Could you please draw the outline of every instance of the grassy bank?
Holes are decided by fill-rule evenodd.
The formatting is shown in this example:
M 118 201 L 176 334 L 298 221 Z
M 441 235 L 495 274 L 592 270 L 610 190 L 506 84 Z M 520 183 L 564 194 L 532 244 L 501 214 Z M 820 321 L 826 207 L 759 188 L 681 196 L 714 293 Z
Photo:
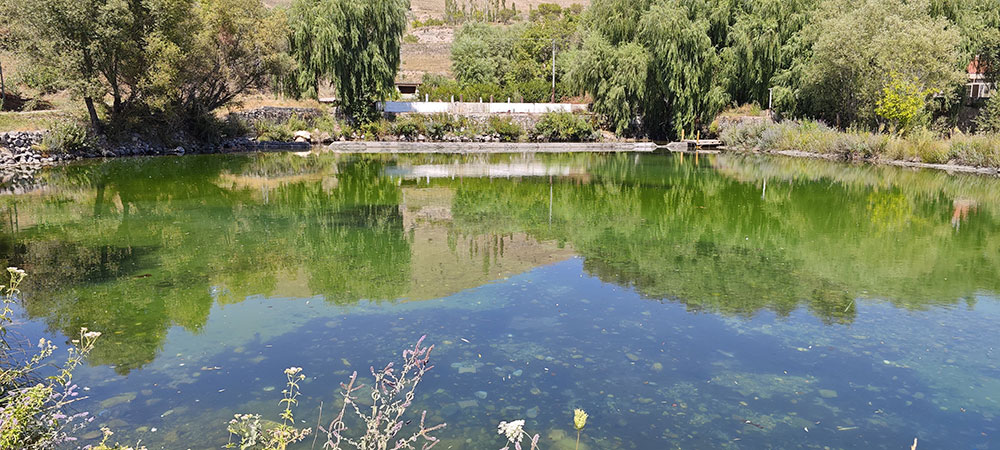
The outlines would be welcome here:
M 866 160 L 879 162 L 906 161 L 936 164 L 951 164 L 978 167 L 1000 167 L 1000 134 L 969 135 L 958 133 L 951 136 L 942 136 L 927 129 L 920 129 L 903 136 L 890 134 L 851 130 L 841 131 L 815 121 L 786 121 L 777 123 L 763 120 L 732 123 L 722 128 L 720 138 L 730 150 L 771 152 L 798 151 L 832 155 L 851 160 Z

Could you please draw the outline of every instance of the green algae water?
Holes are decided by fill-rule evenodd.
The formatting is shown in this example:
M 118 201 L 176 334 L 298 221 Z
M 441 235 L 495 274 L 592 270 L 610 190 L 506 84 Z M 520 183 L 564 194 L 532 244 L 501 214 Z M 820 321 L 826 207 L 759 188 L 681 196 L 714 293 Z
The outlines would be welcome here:
M 426 409 L 431 423 L 446 422 L 438 449 L 502 448 L 497 423 L 525 418 L 527 431 L 540 434 L 542 449 L 574 449 L 573 408 L 590 413 L 580 449 L 732 448 L 900 449 L 920 438 L 919 448 L 1000 449 L 1000 179 L 816 161 L 735 156 L 645 155 L 340 156 L 331 154 L 248 154 L 125 159 L 50 169 L 0 195 L 0 258 L 29 272 L 14 330 L 33 340 L 45 335 L 63 344 L 83 325 L 104 335 L 74 379 L 89 397 L 73 405 L 96 416 L 73 445 L 95 444 L 98 426 L 110 426 L 119 442 L 174 449 L 216 449 L 227 443 L 226 423 L 236 413 L 258 412 L 276 421 L 287 366 L 302 367 L 306 376 L 296 415 L 306 427 L 331 419 L 340 383 L 355 371 L 370 380 L 369 367 L 399 359 L 401 350 L 426 334 L 435 367 L 420 386 L 410 419 Z M 312 448 L 312 436 L 296 448 Z

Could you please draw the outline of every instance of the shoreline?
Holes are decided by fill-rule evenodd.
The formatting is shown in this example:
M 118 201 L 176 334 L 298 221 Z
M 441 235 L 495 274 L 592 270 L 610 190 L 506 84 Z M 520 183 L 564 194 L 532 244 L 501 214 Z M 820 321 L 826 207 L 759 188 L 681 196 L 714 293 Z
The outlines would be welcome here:
M 391 141 L 338 141 L 328 144 L 312 144 L 304 142 L 259 142 L 243 141 L 238 145 L 221 145 L 189 152 L 176 149 L 136 153 L 105 151 L 88 155 L 62 155 L 56 158 L 50 157 L 20 160 L 8 163 L 0 163 L 0 183 L 6 183 L 20 176 L 25 176 L 46 167 L 51 167 L 89 160 L 119 158 L 138 156 L 182 156 L 188 154 L 224 154 L 283 151 L 294 152 L 316 151 L 343 154 L 452 154 L 456 155 L 522 153 L 637 153 L 660 154 L 678 153 L 693 154 L 734 154 L 765 155 L 800 158 L 822 159 L 835 162 L 858 163 L 916 169 L 940 170 L 950 173 L 960 173 L 1000 177 L 1000 167 L 981 167 L 957 164 L 933 163 L 899 160 L 882 160 L 869 158 L 847 159 L 835 154 L 812 152 L 797 150 L 779 150 L 775 151 L 734 149 L 726 146 L 703 150 L 680 150 L 649 142 L 606 142 L 528 143 L 522 142 L 500 143 L 409 142 Z M 5 147 L 0 147 L 0 151 L 13 151 Z
M 510 153 L 617 153 L 630 152 L 653 153 L 659 149 L 653 142 L 636 142 L 632 143 L 612 142 L 603 143 L 599 142 L 587 143 L 574 142 L 564 143 L 523 143 L 519 142 L 503 143 L 465 143 L 435 142 L 344 141 L 315 147 L 328 152 L 348 154 L 411 154 L 415 153 L 438 154 L 487 154 Z
M 737 150 L 724 147 L 720 148 L 723 153 L 740 154 L 751 154 L 781 156 L 787 157 L 821 159 L 837 162 L 892 166 L 903 168 L 939 170 L 951 173 L 962 173 L 1000 177 L 1000 167 L 980 167 L 956 164 L 938 163 L 928 163 L 900 160 L 882 160 L 865 158 L 859 159 L 846 159 L 834 154 L 811 152 L 796 150 L 765 151 L 757 150 Z

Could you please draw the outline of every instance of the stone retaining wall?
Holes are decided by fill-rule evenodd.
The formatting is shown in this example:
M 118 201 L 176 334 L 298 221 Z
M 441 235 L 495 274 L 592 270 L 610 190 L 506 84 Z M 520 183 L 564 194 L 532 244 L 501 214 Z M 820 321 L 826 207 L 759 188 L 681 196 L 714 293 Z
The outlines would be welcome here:
M 325 114 L 322 110 L 315 108 L 277 107 L 262 107 L 250 110 L 235 112 L 233 115 L 245 121 L 250 122 L 262 121 L 279 123 L 284 122 L 294 116 L 307 120 L 313 120 Z
M 0 146 L 9 150 L 15 153 L 27 151 L 33 146 L 41 143 L 47 131 L 13 131 L 11 132 L 4 132 L 0 133 Z

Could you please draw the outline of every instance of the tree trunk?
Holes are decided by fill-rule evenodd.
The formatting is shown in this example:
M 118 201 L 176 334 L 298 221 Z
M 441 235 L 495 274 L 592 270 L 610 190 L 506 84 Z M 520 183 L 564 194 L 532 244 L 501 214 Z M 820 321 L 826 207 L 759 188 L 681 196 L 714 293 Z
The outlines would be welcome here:
M 88 96 L 84 98 L 85 103 L 87 108 L 91 123 L 94 129 L 99 133 L 101 132 L 101 125 L 99 119 L 97 115 L 96 108 L 94 102 L 92 98 Z

